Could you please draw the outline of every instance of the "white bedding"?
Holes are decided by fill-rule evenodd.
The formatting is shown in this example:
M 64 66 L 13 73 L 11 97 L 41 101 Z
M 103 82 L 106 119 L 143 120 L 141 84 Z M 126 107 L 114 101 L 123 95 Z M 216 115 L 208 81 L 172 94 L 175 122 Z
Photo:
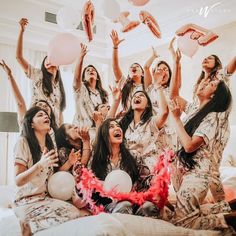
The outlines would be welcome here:
M 167 222 L 161 220 L 157 220 L 149 218 L 129 215 L 119 214 L 106 214 L 104 213 L 99 215 L 86 217 L 81 218 L 64 223 L 56 227 L 51 228 L 37 233 L 35 236 L 66 236 L 64 235 L 73 236 L 146 236 L 159 236 L 177 236 L 181 235 L 186 236 L 219 236 L 222 234 L 217 231 L 206 231 L 194 230 L 186 229 L 181 227 L 177 227 Z M 12 209 L 0 208 L 0 236 L 20 236 L 20 227 L 19 222 L 14 213 Z

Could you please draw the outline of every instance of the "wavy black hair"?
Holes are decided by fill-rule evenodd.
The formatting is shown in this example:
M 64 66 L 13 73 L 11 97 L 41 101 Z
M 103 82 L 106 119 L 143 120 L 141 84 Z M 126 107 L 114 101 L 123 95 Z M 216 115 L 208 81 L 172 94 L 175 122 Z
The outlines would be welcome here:
M 217 56 L 213 54 L 210 56 L 213 56 L 215 59 L 215 64 L 210 73 L 209 77 L 210 79 L 214 79 L 214 78 L 216 75 L 218 70 L 222 69 L 222 63 L 218 56 Z M 195 95 L 198 86 L 202 80 L 205 76 L 205 72 L 203 71 L 202 70 L 201 74 L 198 79 L 194 89 L 194 93 Z
M 46 111 L 43 109 L 39 107 L 35 106 L 26 111 L 26 113 L 23 120 L 22 127 L 22 132 L 21 136 L 23 136 L 27 141 L 29 146 L 33 161 L 33 164 L 37 163 L 40 159 L 42 154 L 39 143 L 37 139 L 33 128 L 32 127 L 32 122 L 34 117 L 39 111 L 43 111 L 48 115 Z M 46 146 L 49 152 L 52 149 L 54 149 L 54 146 L 51 138 L 49 134 L 46 134 Z
M 144 111 L 141 116 L 141 120 L 142 124 L 144 124 L 153 116 L 153 112 L 152 103 L 150 98 L 146 92 L 144 91 L 137 91 L 133 94 L 132 98 L 133 98 L 135 94 L 140 92 L 144 94 L 147 99 L 147 105 Z M 134 117 L 134 111 L 130 105 L 130 107 L 128 111 L 120 121 L 119 123 L 124 133 L 125 133 L 130 123 L 133 121 Z
M 109 138 L 109 129 L 110 123 L 117 120 L 113 119 L 106 119 L 103 123 L 99 128 L 96 139 L 96 143 L 94 148 L 94 152 L 91 164 L 91 168 L 94 173 L 100 180 L 104 180 L 108 173 L 108 167 L 110 163 L 109 157 L 110 158 L 112 151 L 112 150 Z M 136 161 L 129 151 L 125 146 L 124 141 L 120 144 L 121 163 L 120 168 L 125 171 L 129 174 L 131 178 L 133 183 L 134 183 L 138 180 L 139 176 L 138 166 Z
M 130 94 L 132 91 L 133 85 L 134 87 L 134 82 L 130 76 L 128 75 L 127 79 L 123 87 L 121 93 L 122 91 L 122 97 L 121 102 L 125 110 L 126 109 L 129 107 L 128 101 Z M 144 76 L 142 75 L 141 77 L 141 81 L 143 88 L 144 91 Z M 141 65 L 137 63 L 134 63 L 131 65 L 135 65 L 133 64 L 139 65 L 142 70 L 142 71 L 144 75 L 144 71 Z
M 47 55 L 43 60 L 41 66 L 41 70 L 43 74 L 42 86 L 43 92 L 46 96 L 47 97 L 51 96 L 50 95 L 53 91 L 52 78 L 52 74 L 49 72 L 47 70 L 44 64 L 47 57 Z M 66 105 L 66 99 L 64 87 L 61 77 L 60 71 L 58 70 L 57 69 L 56 80 L 58 80 L 61 94 L 60 109 L 61 112 L 65 109 Z
M 228 87 L 225 83 L 224 81 L 220 81 L 214 94 L 213 98 L 203 107 L 186 123 L 184 127 L 188 135 L 192 137 L 194 133 L 199 126 L 202 121 L 209 113 L 214 112 L 225 112 L 230 106 L 232 100 L 232 96 L 230 91 Z M 196 149 L 194 152 L 188 153 L 186 152 L 183 147 L 181 149 L 177 151 L 177 154 L 181 163 L 183 164 L 183 166 L 190 170 L 194 169 L 194 168 L 197 163 L 193 158 L 197 151 Z
M 50 113 L 51 126 L 54 131 L 55 132 L 58 128 L 55 118 L 55 115 L 53 111 L 51 106 L 50 105 L 46 100 L 41 99 L 36 101 L 34 101 L 36 102 L 32 105 L 37 106 L 37 103 L 41 102 L 46 103 L 49 108 L 50 108 L 50 111 L 51 115 Z
M 96 88 L 98 91 L 100 95 L 102 102 L 103 103 L 107 103 L 108 101 L 108 96 L 107 92 L 103 89 L 102 85 L 101 78 L 96 68 L 92 65 L 89 65 L 85 67 L 82 73 L 82 80 L 84 84 L 88 91 L 89 95 L 90 95 L 91 91 L 90 93 L 89 86 L 89 82 L 85 80 L 85 73 L 87 68 L 90 67 L 91 67 L 96 71 L 98 80 L 96 82 Z
M 163 61 L 159 61 L 156 66 L 157 67 L 158 67 L 162 64 L 166 65 L 168 69 L 169 73 L 169 77 L 168 80 L 164 86 L 165 87 L 169 87 L 170 85 L 170 83 L 172 75 L 172 71 L 170 67 L 167 62 L 162 60 Z

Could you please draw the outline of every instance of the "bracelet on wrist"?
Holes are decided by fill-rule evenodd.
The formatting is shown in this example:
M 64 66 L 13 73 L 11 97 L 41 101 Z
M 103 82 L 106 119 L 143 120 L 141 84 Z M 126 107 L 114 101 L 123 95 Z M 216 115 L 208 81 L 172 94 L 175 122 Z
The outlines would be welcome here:
M 114 46 L 113 49 L 117 49 L 119 48 Z

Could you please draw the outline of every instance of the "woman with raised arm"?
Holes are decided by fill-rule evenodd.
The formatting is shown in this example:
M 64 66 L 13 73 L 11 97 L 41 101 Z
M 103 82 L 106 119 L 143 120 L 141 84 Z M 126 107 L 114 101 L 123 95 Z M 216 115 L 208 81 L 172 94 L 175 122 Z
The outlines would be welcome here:
M 21 128 L 23 120 L 26 112 L 27 111 L 25 101 L 15 80 L 12 74 L 12 72 L 8 65 L 6 64 L 4 60 L 2 60 L 2 64 L 0 61 L 0 65 L 6 73 L 8 77 L 8 81 L 10 82 L 11 89 L 13 93 L 15 101 L 17 105 L 18 115 L 18 123 Z M 45 110 L 48 114 L 50 118 L 51 122 L 52 132 L 49 133 L 54 137 L 54 134 L 51 134 L 57 130 L 57 125 L 55 120 L 55 116 L 50 105 L 49 104 L 46 100 L 39 100 L 32 104 L 32 106 L 37 106 Z
M 50 137 L 48 134 L 51 123 L 48 114 L 42 109 L 38 107 L 33 107 L 27 111 L 24 117 L 22 134 L 16 144 L 14 152 L 15 162 L 15 181 L 18 188 L 15 199 L 15 205 L 14 209 L 17 216 L 24 222 L 28 224 L 30 230 L 28 230 L 29 235 L 33 234 L 39 231 L 76 218 L 80 216 L 79 211 L 72 205 L 63 201 L 51 198 L 49 196 L 47 188 L 48 179 L 53 173 L 53 169 L 58 166 L 58 160 L 57 153 Z
M 158 87 L 161 86 L 163 87 L 163 91 L 166 97 L 169 97 L 169 87 L 172 74 L 172 73 L 171 69 L 167 62 L 163 61 L 158 61 L 155 67 L 152 71 L 152 73 L 151 74 L 150 68 L 153 63 L 154 60 L 158 57 L 157 53 L 153 47 L 152 48 L 152 53 L 151 57 L 147 60 L 144 66 L 144 82 L 145 88 L 152 102 L 152 103 L 154 114 L 157 114 L 158 112 L 159 107 L 158 102 L 159 104 L 157 93 L 158 95 Z
M 65 108 L 66 104 L 66 100 L 64 88 L 60 73 L 58 67 L 53 65 L 48 61 L 47 57 L 44 58 L 42 62 L 41 69 L 35 68 L 29 64 L 26 60 L 23 55 L 23 37 L 25 29 L 28 23 L 28 19 L 22 18 L 19 23 L 20 25 L 20 31 L 17 43 L 16 55 L 16 59 L 23 69 L 26 74 L 28 78 L 32 79 L 33 84 L 32 89 L 32 95 L 31 104 L 33 104 L 39 100 L 46 100 L 50 105 L 55 115 L 57 126 L 59 126 L 63 121 L 63 117 L 62 113 Z
M 146 92 L 142 91 L 137 91 L 133 96 L 131 102 L 131 107 L 122 119 L 121 118 L 120 124 L 125 136 L 127 149 L 128 148 L 131 153 L 138 161 L 143 167 L 144 173 L 142 173 L 143 177 L 143 182 L 140 186 L 140 189 L 147 189 L 149 186 L 151 177 L 150 175 L 155 165 L 159 160 L 159 156 L 165 147 L 166 147 L 165 132 L 162 128 L 164 126 L 168 113 L 167 104 L 163 92 L 162 87 L 159 87 L 158 92 L 159 90 L 160 111 L 157 116 L 153 116 L 152 105 L 151 101 Z
M 201 208 L 203 201 L 206 196 L 213 179 L 217 179 L 214 173 L 219 171 L 219 163 L 214 154 L 215 145 L 214 144 L 218 133 L 217 120 L 218 114 L 224 112 L 230 107 L 231 101 L 231 93 L 224 81 L 216 80 L 211 81 L 207 78 L 203 79 L 199 84 L 196 93 L 199 100 L 198 108 L 188 113 L 182 124 L 180 117 L 181 111 L 188 106 L 186 100 L 179 95 L 178 77 L 179 73 L 178 71 L 179 67 L 178 64 L 180 60 L 180 52 L 177 51 L 175 74 L 171 81 L 171 87 L 170 96 L 174 99 L 169 106 L 173 119 L 174 124 L 179 140 L 179 148 L 177 152 L 177 157 L 173 164 L 173 184 L 177 194 L 177 202 L 173 221 L 176 225 L 180 225 L 186 227 L 198 229 L 223 229 L 228 227 L 228 225 L 235 227 L 235 223 L 236 216 L 235 212 L 231 213 L 231 210 L 236 210 L 235 204 L 229 204 L 224 201 L 220 201 L 207 208 Z
M 122 88 L 122 104 L 123 108 L 127 111 L 129 109 L 132 96 L 137 91 L 143 91 L 144 89 L 144 71 L 142 67 L 137 63 L 134 63 L 130 66 L 129 73 L 126 79 L 124 75 L 123 75 L 119 65 L 118 54 L 118 48 L 119 44 L 125 39 L 120 40 L 116 31 L 114 30 L 113 29 L 110 35 L 113 43 L 113 54 L 112 59 L 113 71 L 115 75 L 116 81 L 118 84 L 121 80 Z
M 89 65 L 84 68 L 82 73 L 84 57 L 87 53 L 87 46 L 81 43 L 81 52 L 76 67 L 74 77 L 73 87 L 75 95 L 76 112 L 73 123 L 78 126 L 78 125 L 83 126 L 87 126 L 91 127 L 93 123 L 92 119 L 95 107 L 103 103 L 108 103 L 108 96 L 107 92 L 103 89 L 102 84 L 101 77 L 96 69 L 93 65 Z

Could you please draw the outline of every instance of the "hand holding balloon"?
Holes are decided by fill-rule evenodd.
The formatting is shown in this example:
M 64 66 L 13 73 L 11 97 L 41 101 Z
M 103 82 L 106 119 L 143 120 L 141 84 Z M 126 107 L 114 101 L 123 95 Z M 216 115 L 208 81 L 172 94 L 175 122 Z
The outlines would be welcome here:
M 132 181 L 130 177 L 125 171 L 121 170 L 114 170 L 107 175 L 104 182 L 104 190 L 108 191 L 114 189 L 115 191 L 120 192 L 127 193 L 131 191 L 132 187 Z

